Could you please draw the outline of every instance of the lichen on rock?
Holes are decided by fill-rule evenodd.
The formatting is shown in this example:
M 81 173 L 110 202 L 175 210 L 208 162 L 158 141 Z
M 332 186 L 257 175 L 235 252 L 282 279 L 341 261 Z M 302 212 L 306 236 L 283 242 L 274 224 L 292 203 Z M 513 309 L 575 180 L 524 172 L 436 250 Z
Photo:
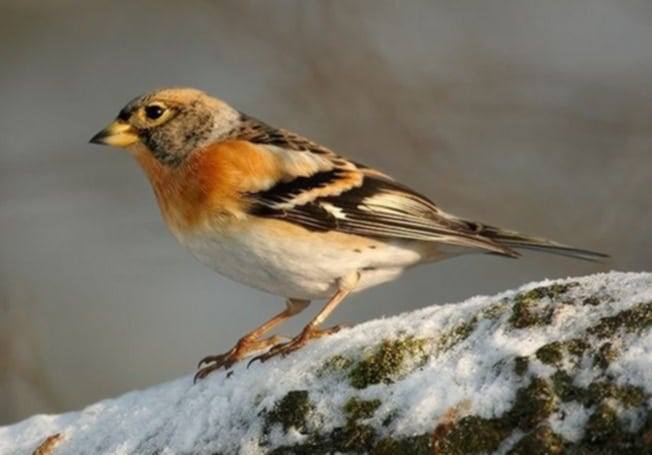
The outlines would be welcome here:
M 526 374 L 528 372 L 529 366 L 529 358 L 526 356 L 517 356 L 514 360 L 514 371 L 518 376 L 522 376 Z
M 509 414 L 508 419 L 514 422 L 523 430 L 530 430 L 549 416 L 555 411 L 557 397 L 549 381 L 541 378 L 535 377 L 527 387 L 518 389 L 514 405 Z
M 629 454 L 652 453 L 652 274 L 610 273 L 575 279 L 538 283 L 496 296 L 472 298 L 463 303 L 430 307 L 411 313 L 366 323 L 313 342 L 288 357 L 250 366 L 236 365 L 229 375 L 219 371 L 193 386 L 190 376 L 168 384 L 95 404 L 80 412 L 56 416 L 39 416 L 10 427 L 0 428 L 0 453 L 32 453 L 50 434 L 65 434 L 51 454 L 116 453 L 146 455 L 174 453 L 221 454 L 301 454 L 368 453 L 372 455 L 497 453 L 506 454 Z
M 562 438 L 553 431 L 549 425 L 543 424 L 531 432 L 525 435 L 508 451 L 508 455 L 552 455 L 561 454 L 564 450 L 564 442 Z
M 350 397 L 344 405 L 344 411 L 350 420 L 357 420 L 366 418 L 370 418 L 381 404 L 380 399 L 366 400 L 362 400 L 355 397 Z
M 268 427 L 276 423 L 280 424 L 285 432 L 292 427 L 299 431 L 305 431 L 308 415 L 314 407 L 309 398 L 309 392 L 306 390 L 294 390 L 287 393 L 282 399 L 278 401 L 270 412 L 265 413 L 265 426 Z
M 630 308 L 621 311 L 615 315 L 601 318 L 597 324 L 588 329 L 588 333 L 602 339 L 613 337 L 619 329 L 626 333 L 639 332 L 648 329 L 652 326 L 652 301 L 640 303 Z
M 385 339 L 377 346 L 373 350 L 370 354 L 364 356 L 364 358 L 355 363 L 349 374 L 349 382 L 354 388 L 363 389 L 371 385 L 382 383 L 389 383 L 401 373 L 405 373 L 404 368 L 408 361 L 414 361 L 418 356 L 422 359 L 425 354 L 424 348 L 429 340 L 426 339 L 410 336 L 396 339 Z
M 510 319 L 510 323 L 514 328 L 521 329 L 536 325 L 545 325 L 550 324 L 555 307 L 545 304 L 553 300 L 558 303 L 567 303 L 570 301 L 560 299 L 571 289 L 579 285 L 575 282 L 567 283 L 556 283 L 546 286 L 537 287 L 525 292 L 521 292 L 514 297 L 514 302 Z

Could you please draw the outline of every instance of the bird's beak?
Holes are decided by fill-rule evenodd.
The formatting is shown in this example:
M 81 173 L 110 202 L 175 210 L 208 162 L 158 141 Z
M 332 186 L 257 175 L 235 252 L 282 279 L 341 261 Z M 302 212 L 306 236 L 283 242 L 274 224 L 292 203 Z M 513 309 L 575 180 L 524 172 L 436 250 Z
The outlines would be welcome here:
M 129 124 L 121 120 L 116 120 L 107 127 L 92 137 L 89 142 L 92 143 L 104 145 L 109 145 L 119 147 L 126 147 L 135 143 L 139 140 L 136 130 Z

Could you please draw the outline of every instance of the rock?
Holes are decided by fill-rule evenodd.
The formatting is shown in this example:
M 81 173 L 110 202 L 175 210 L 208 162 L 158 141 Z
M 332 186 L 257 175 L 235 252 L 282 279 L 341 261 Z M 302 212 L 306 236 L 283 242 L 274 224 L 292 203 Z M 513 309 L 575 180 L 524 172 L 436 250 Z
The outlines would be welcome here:
M 263 364 L 237 365 L 230 375 L 219 371 L 193 386 L 191 375 L 173 382 L 92 405 L 81 411 L 55 416 L 37 416 L 0 430 L 0 454 L 47 453 L 58 455 L 97 453 L 128 454 L 318 454 L 322 453 L 425 454 L 507 453 L 512 454 L 652 453 L 652 273 L 609 273 L 580 278 L 535 283 L 493 297 L 475 297 L 461 303 L 438 306 L 362 324 L 314 342 L 299 352 Z

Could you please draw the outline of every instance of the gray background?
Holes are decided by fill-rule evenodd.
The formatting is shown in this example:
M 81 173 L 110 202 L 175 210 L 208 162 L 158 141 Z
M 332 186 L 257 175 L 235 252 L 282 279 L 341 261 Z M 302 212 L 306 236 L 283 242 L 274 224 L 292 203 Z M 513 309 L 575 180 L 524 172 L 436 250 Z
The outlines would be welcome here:
M 194 261 L 165 230 L 146 180 L 126 152 L 89 145 L 88 138 L 112 119 L 129 98 L 153 88 L 171 85 L 196 86 L 222 97 L 249 114 L 302 133 L 356 159 L 381 168 L 429 196 L 453 213 L 613 254 L 612 261 L 598 265 L 530 253 L 519 262 L 486 256 L 466 257 L 413 270 L 399 281 L 354 296 L 336 312 L 332 322 L 355 322 L 425 306 L 498 291 L 532 280 L 604 271 L 652 269 L 651 208 L 652 152 L 652 3 L 585 0 L 568 2 L 403 1 L 133 2 L 42 2 L 18 0 L 0 3 L 0 423 L 8 423 L 38 412 L 59 412 L 192 372 L 196 361 L 205 354 L 225 351 L 240 335 L 280 309 L 282 300 L 229 282 Z M 295 333 L 315 310 L 315 306 L 280 331 Z

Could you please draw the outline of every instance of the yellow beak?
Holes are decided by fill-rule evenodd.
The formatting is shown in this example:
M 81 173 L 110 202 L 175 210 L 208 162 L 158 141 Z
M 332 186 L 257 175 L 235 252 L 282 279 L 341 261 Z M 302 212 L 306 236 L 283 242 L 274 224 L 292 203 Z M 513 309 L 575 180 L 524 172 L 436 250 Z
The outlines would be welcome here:
M 139 138 L 135 129 L 127 123 L 121 120 L 116 120 L 109 125 L 109 126 L 102 130 L 90 139 L 91 143 L 121 147 L 126 147 L 139 141 Z

